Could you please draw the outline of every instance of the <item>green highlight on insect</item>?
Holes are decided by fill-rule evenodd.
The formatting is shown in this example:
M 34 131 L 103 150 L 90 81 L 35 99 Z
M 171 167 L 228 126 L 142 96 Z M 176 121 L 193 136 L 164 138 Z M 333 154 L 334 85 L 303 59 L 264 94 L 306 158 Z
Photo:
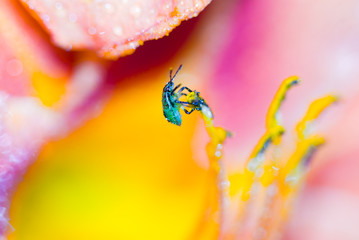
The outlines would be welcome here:
M 185 86 L 181 87 L 182 84 L 175 85 L 173 81 L 176 76 L 182 67 L 182 65 L 180 65 L 175 74 L 172 77 L 172 68 L 169 73 L 170 79 L 163 89 L 162 98 L 163 113 L 167 121 L 176 125 L 181 126 L 182 120 L 182 116 L 180 112 L 180 109 L 184 111 L 187 114 L 191 114 L 194 110 L 201 111 L 203 115 L 209 119 L 213 119 L 213 115 L 212 112 L 205 101 L 196 90 L 192 90 Z

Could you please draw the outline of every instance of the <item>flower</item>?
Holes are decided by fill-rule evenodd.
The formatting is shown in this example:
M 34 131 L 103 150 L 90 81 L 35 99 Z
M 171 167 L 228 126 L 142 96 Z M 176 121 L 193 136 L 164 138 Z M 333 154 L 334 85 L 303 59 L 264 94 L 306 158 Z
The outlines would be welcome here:
M 32 160 L 28 158 L 46 143 L 35 164 L 31 166 L 15 194 L 10 210 L 11 224 L 17 229 L 9 235 L 10 239 L 102 238 L 119 239 L 182 239 L 202 235 L 204 240 L 216 235 L 216 224 L 202 229 L 203 218 L 208 217 L 206 203 L 212 204 L 213 198 L 207 198 L 209 182 L 204 146 L 207 142 L 202 124 L 195 117 L 186 118 L 181 129 L 168 124 L 162 115 L 160 96 L 169 68 L 183 62 L 184 70 L 178 77 L 178 81 L 199 90 L 213 110 L 216 124 L 230 130 L 235 135 L 225 143 L 223 161 L 230 176 L 235 175 L 248 157 L 259 136 L 265 131 L 263 124 L 264 114 L 274 92 L 282 79 L 293 74 L 299 74 L 303 80 L 302 86 L 292 91 L 282 110 L 288 124 L 296 122 L 314 99 L 332 92 L 341 96 L 342 102 L 332 109 L 334 113 L 318 124 L 315 132 L 325 132 L 327 143 L 313 160 L 309 179 L 287 228 L 283 230 L 284 237 L 295 239 L 328 239 L 327 235 L 356 239 L 357 231 L 348 224 L 357 218 L 350 211 L 357 209 L 356 196 L 358 189 L 351 177 L 356 176 L 355 171 L 339 174 L 339 169 L 355 169 L 356 141 L 358 134 L 356 126 L 357 102 L 356 64 L 359 60 L 356 52 L 357 38 L 355 13 L 356 1 L 339 4 L 338 0 L 305 3 L 296 0 L 270 2 L 258 1 L 214 1 L 198 19 L 183 24 L 167 38 L 146 43 L 132 55 L 114 62 L 105 61 L 93 55 L 91 51 L 69 52 L 57 49 L 33 19 L 14 1 L 1 3 L 0 12 L 6 71 L 2 85 L 7 93 L 2 95 L 2 122 L 17 123 L 10 133 L 2 134 L 1 156 L 14 156 L 12 163 L 16 168 L 2 167 L 5 176 L 17 176 L 12 178 L 4 177 L 6 192 L 20 177 Z M 89 48 L 103 54 L 101 37 L 96 38 L 101 32 L 98 27 L 86 26 L 81 30 L 89 34 L 82 44 L 75 45 L 77 35 L 67 34 L 69 30 L 64 28 L 57 32 L 47 23 L 54 18 L 36 8 L 32 15 L 42 20 L 54 37 L 53 42 L 69 50 L 68 41 L 73 47 Z M 290 154 L 293 147 L 289 144 L 281 147 L 283 154 Z M 330 215 L 329 229 L 322 225 L 326 213 Z M 16 167 L 18 156 L 26 156 L 27 161 Z M 345 203 L 332 208 L 333 198 Z M 343 225 L 337 218 L 337 214 L 347 220 Z M 7 154 L 16 149 L 23 149 L 15 155 Z M 65 138 L 58 138 L 81 126 Z M 8 175 L 7 169 L 15 170 L 16 174 Z M 107 20 L 103 27 L 113 27 Z M 96 118 L 83 122 L 95 113 Z M 54 10 L 62 9 L 56 2 Z M 106 11 L 112 7 L 103 3 Z M 7 81 L 9 73 L 14 81 Z M 312 217 L 318 221 L 307 223 Z M 314 208 L 321 212 L 310 211 Z

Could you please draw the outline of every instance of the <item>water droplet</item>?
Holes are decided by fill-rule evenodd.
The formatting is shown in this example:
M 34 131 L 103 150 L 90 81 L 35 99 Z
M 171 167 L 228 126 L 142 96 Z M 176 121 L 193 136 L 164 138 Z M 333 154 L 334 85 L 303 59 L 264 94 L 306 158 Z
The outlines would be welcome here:
M 60 10 L 64 7 L 63 6 L 61 2 L 56 2 L 55 4 L 55 8 L 58 10 Z
M 46 14 L 41 14 L 41 19 L 46 23 L 50 21 L 50 16 Z
M 34 9 L 34 6 L 31 0 L 30 2 L 29 0 L 28 5 L 30 9 Z
M 220 151 L 216 151 L 215 154 L 216 157 L 220 157 L 222 155 Z
M 205 117 L 209 119 L 213 119 L 213 114 L 210 109 L 209 107 L 205 106 L 203 106 L 201 112 L 202 110 L 202 114 L 206 116 Z M 167 33 L 169 30 L 168 28 Z
M 285 183 L 295 183 L 297 181 L 297 177 L 291 175 L 287 175 L 285 179 Z
M 73 23 L 75 23 L 77 20 L 77 15 L 73 13 L 70 13 L 69 16 L 69 21 Z
M 255 158 L 251 159 L 247 166 L 247 169 L 250 171 L 254 172 L 258 167 L 265 159 L 265 158 L 264 154 L 258 154 Z
M 136 49 L 138 47 L 138 43 L 136 42 L 131 42 L 128 44 L 129 48 L 134 49 Z
M 221 184 L 223 188 L 228 189 L 230 186 L 230 181 L 226 180 L 224 181 L 222 181 Z
M 115 26 L 113 29 L 114 34 L 118 36 L 121 36 L 123 33 L 122 28 L 119 26 Z
M 277 171 L 280 169 L 274 166 L 272 166 L 273 169 Z
M 255 176 L 257 177 L 261 177 L 264 173 L 264 169 L 262 168 L 258 168 L 255 172 Z
M 139 6 L 135 6 L 130 9 L 130 13 L 135 17 L 139 17 L 141 13 L 141 8 Z
M 23 66 L 22 62 L 16 59 L 11 59 L 13 60 L 8 61 L 6 65 L 6 69 L 7 73 L 11 76 L 19 76 L 23 71 Z
M 92 35 L 96 34 L 96 28 L 92 27 L 90 27 L 88 28 L 88 32 L 91 36 Z
M 107 3 L 103 5 L 105 6 L 104 7 L 107 13 L 113 13 L 114 12 L 114 8 L 112 4 L 108 3 Z
M 66 17 L 67 13 L 66 9 L 64 8 L 62 3 L 60 2 L 56 2 L 55 6 L 56 10 L 56 15 L 60 17 Z

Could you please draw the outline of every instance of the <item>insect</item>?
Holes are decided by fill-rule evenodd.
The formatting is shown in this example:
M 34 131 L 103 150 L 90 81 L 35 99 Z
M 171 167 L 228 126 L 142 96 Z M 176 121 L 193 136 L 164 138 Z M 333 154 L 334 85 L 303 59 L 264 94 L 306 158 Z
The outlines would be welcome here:
M 162 98 L 163 113 L 167 121 L 176 125 L 181 126 L 182 121 L 181 117 L 180 108 L 187 114 L 191 114 L 195 110 L 201 111 L 204 108 L 209 109 L 208 105 L 205 103 L 204 99 L 200 97 L 199 92 L 192 90 L 185 86 L 181 87 L 181 83 L 175 86 L 173 81 L 179 71 L 183 67 L 180 65 L 175 74 L 172 77 L 172 68 L 169 73 L 170 79 L 168 83 L 167 83 L 163 89 Z M 181 96 L 186 96 L 186 101 L 180 101 Z M 188 94 L 183 92 L 184 90 L 188 90 Z M 186 108 L 190 108 L 189 112 Z

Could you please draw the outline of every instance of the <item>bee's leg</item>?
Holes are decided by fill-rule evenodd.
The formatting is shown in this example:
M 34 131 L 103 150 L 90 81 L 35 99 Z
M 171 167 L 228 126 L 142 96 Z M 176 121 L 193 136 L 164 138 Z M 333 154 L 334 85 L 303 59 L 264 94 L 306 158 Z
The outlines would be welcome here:
M 178 84 L 171 92 L 171 96 L 172 95 L 182 84 Z
M 182 86 L 181 90 L 180 88 L 176 94 L 181 96 L 185 95 L 185 96 L 188 94 L 181 93 L 185 90 L 187 90 L 189 92 L 194 92 L 192 90 L 187 87 L 184 86 L 183 88 Z M 170 93 L 173 94 L 173 91 L 177 89 L 177 87 Z
M 185 87 L 185 86 L 181 88 L 177 93 L 177 94 L 181 94 L 184 89 L 185 91 L 185 88 L 188 92 L 192 92 L 192 90 L 187 87 Z
M 178 99 L 183 96 L 187 96 L 188 95 L 184 93 L 180 93 L 178 96 Z
M 187 102 L 179 101 L 178 100 L 174 102 L 178 103 L 182 105 L 193 106 L 193 105 Z
M 187 111 L 182 105 L 181 108 L 186 114 L 190 114 L 196 109 L 194 108 L 193 108 L 189 111 Z
M 181 104 L 181 105 L 182 110 L 184 105 L 184 107 L 188 107 L 194 109 L 195 109 L 195 106 L 192 104 L 187 102 L 179 101 L 178 100 L 174 102 L 177 102 L 175 103 Z

